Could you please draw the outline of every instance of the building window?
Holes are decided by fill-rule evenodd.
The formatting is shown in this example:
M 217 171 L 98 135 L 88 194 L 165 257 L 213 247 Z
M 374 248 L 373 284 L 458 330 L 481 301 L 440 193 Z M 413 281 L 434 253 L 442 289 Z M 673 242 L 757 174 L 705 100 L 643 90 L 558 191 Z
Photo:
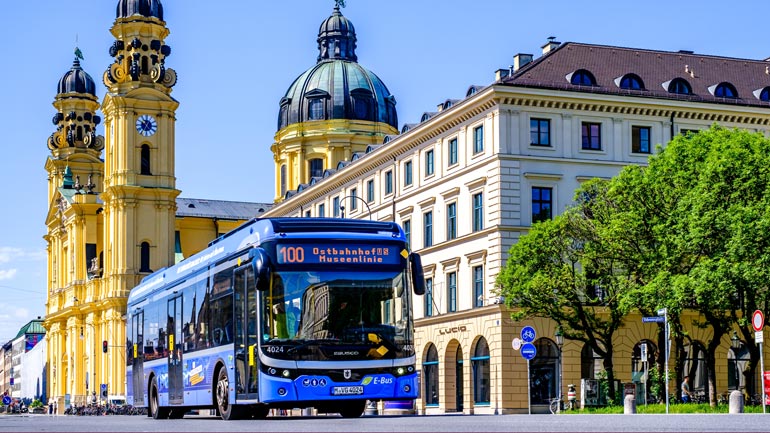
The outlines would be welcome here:
M 439 392 L 440 394 L 439 382 L 438 353 L 435 345 L 430 344 L 428 348 L 426 356 L 423 362 L 423 373 L 425 385 L 425 404 L 428 406 L 439 406 Z
M 150 244 L 147 242 L 142 242 L 140 246 L 140 268 L 139 272 L 146 272 L 151 273 L 152 271 L 150 267 Z
M 472 218 L 472 228 L 473 232 L 475 232 L 483 230 L 484 226 L 483 193 L 477 193 L 472 196 L 473 209 Z
M 392 170 L 390 170 L 385 173 L 385 194 L 391 194 L 393 191 L 393 174 Z
M 456 272 L 451 272 L 447 274 L 447 303 L 448 301 L 447 310 L 449 312 L 457 312 L 457 276 Z
M 310 218 L 312 215 L 311 216 L 311 212 L 312 211 L 308 210 L 306 211 L 305 212 L 305 216 L 306 218 Z
M 433 278 L 427 278 L 425 281 L 426 286 L 425 299 L 425 316 L 430 318 L 433 314 L 433 292 L 432 294 L 433 286 Z
M 285 164 L 280 166 L 280 196 L 283 197 L 285 196 L 287 189 L 287 168 Z
M 325 204 L 320 204 L 318 207 L 318 217 L 323 218 L 325 217 Z
M 352 188 L 349 195 L 351 198 L 350 203 L 350 207 L 351 211 L 356 211 L 357 209 L 357 202 L 358 198 L 357 197 L 357 188 Z
M 476 154 L 480 153 L 484 151 L 484 130 L 483 125 L 477 127 L 473 129 L 473 153 Z
M 424 247 L 429 247 L 433 245 L 433 215 L 431 210 L 423 215 L 424 223 Z
M 426 152 L 425 157 L 425 172 L 426 176 L 429 176 L 434 174 L 434 151 L 431 149 Z
M 151 175 L 150 162 L 150 148 L 147 144 L 141 145 L 141 160 L 140 175 Z
M 472 268 L 473 279 L 474 297 L 473 302 L 475 307 L 483 307 L 484 303 L 484 293 L 483 270 L 483 266 L 476 266 Z
M 650 138 L 650 134 L 651 128 L 647 127 L 636 126 L 632 126 L 632 153 L 643 153 L 647 154 L 651 153 Z
M 545 221 L 551 219 L 552 215 L 552 189 L 544 187 L 532 187 L 532 223 Z
M 636 90 L 643 90 L 644 86 L 643 82 L 640 77 L 634 74 L 627 74 L 621 78 L 620 82 L 619 87 L 623 89 Z
M 692 93 L 691 87 L 687 81 L 681 78 L 676 78 L 669 83 L 668 90 L 669 93 L 678 94 L 688 95 Z
M 453 138 L 449 141 L 448 156 L 448 165 L 450 166 L 454 165 L 458 163 L 458 142 L 457 138 Z
M 374 180 L 372 179 L 367 181 L 367 203 L 371 203 L 374 202 Z
M 333 217 L 338 218 L 339 218 L 340 214 L 340 201 L 339 197 L 334 197 L 333 200 Z
M 488 345 L 485 338 L 481 337 L 477 343 L 473 357 L 471 357 L 473 380 L 474 403 L 478 404 L 489 404 L 490 400 L 490 358 Z
M 406 241 L 408 246 L 410 246 L 411 242 L 411 220 L 406 220 L 402 222 L 402 226 L 405 234 Z
M 550 146 L 550 120 L 546 119 L 530 119 L 530 125 L 531 145 L 536 146 Z
M 404 185 L 407 186 L 411 185 L 413 181 L 412 161 L 407 161 L 404 165 Z
M 716 88 L 714 92 L 714 96 L 718 97 L 727 98 L 738 98 L 738 92 L 732 84 L 725 82 L 719 84 Z
M 319 158 L 315 158 L 317 159 L 312 159 L 308 161 L 309 173 L 309 179 L 315 177 L 322 177 L 323 173 L 323 160 Z
M 759 95 L 759 100 L 766 102 L 770 102 L 770 86 L 762 89 Z
M 601 123 L 582 122 L 582 150 L 594 150 L 601 151 Z
M 457 238 L 457 220 L 456 203 L 452 203 L 447 205 L 446 236 L 446 241 L 452 240 Z
M 588 86 L 596 86 L 596 81 L 592 73 L 586 70 L 581 69 L 574 72 L 570 80 L 571 84 L 575 85 Z
M 324 100 L 320 98 L 316 98 L 309 101 L 308 110 L 308 114 L 309 120 L 324 120 L 325 116 L 324 115 Z

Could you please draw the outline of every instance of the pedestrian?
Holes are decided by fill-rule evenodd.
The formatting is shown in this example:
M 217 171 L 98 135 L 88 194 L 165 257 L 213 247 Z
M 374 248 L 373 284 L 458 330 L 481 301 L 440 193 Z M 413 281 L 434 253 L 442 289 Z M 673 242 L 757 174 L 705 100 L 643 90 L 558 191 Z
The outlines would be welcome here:
M 693 395 L 690 389 L 689 380 L 689 376 L 685 376 L 683 381 L 681 385 L 681 398 L 683 403 L 687 403 L 692 401 L 692 395 Z

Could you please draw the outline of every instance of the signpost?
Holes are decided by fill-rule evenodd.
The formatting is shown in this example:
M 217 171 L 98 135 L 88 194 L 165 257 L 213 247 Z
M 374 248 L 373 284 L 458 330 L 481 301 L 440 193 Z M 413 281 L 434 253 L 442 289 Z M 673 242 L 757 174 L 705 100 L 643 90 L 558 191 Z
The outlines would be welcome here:
M 665 383 L 666 405 L 666 412 L 668 415 L 670 406 L 669 397 L 669 355 L 670 349 L 669 332 L 669 328 L 667 318 L 667 308 L 662 308 L 657 311 L 658 317 L 662 316 L 663 318 L 665 338 Z
M 760 357 L 762 377 L 763 377 L 763 381 L 761 389 L 763 390 L 762 400 L 763 410 L 763 414 L 766 413 L 766 406 L 767 394 L 765 390 L 764 383 L 765 368 L 764 365 L 763 342 L 764 315 L 761 310 L 756 310 L 752 316 L 752 325 L 755 332 L 755 342 L 759 344 Z
M 654 317 L 643 317 L 642 320 L 643 323 L 664 323 L 666 318 L 662 317 L 652 316 Z
M 521 339 L 526 343 L 521 346 L 521 355 L 527 362 L 527 372 L 528 384 L 527 388 L 528 406 L 528 414 L 531 414 L 531 397 L 530 392 L 531 387 L 530 380 L 531 380 L 530 373 L 530 360 L 536 356 L 536 347 L 532 343 L 536 337 L 536 333 L 534 328 L 530 326 L 525 326 L 521 332 Z

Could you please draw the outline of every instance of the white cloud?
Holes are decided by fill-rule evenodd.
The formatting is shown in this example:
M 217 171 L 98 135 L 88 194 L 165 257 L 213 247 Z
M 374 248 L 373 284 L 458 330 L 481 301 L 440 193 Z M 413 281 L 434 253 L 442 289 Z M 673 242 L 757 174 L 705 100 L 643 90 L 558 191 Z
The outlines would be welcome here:
M 10 247 L 0 247 L 0 263 L 7 263 L 14 259 L 21 257 L 24 254 L 22 249 Z
M 24 319 L 29 317 L 30 313 L 28 309 L 22 307 L 18 307 L 15 311 L 14 313 L 16 318 Z
M 5 280 L 9 280 L 14 278 L 17 272 L 17 269 L 12 269 L 4 270 L 0 269 L 0 281 Z

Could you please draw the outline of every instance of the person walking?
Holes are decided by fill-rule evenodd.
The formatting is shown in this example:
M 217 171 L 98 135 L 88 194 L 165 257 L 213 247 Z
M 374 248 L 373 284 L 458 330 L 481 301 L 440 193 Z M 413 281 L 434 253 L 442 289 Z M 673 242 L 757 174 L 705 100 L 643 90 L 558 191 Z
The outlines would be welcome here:
M 689 376 L 685 376 L 683 381 L 681 385 L 681 398 L 683 403 L 687 403 L 692 402 L 692 397 L 693 395 L 690 389 L 689 380 Z

